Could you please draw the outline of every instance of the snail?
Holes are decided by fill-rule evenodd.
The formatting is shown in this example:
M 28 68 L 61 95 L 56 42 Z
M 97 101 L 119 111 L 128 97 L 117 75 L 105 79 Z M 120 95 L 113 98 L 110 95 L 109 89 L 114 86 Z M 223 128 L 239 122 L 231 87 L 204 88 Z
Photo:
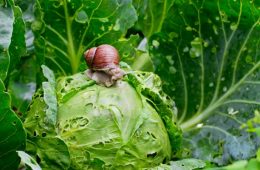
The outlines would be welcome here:
M 86 51 L 84 54 L 85 61 L 89 68 L 86 72 L 87 76 L 92 79 L 96 81 L 98 84 L 102 84 L 108 87 L 114 85 L 117 80 L 121 79 L 124 75 L 124 71 L 120 69 L 119 62 L 120 58 L 117 49 L 110 45 L 105 44 L 97 47 L 93 47 Z

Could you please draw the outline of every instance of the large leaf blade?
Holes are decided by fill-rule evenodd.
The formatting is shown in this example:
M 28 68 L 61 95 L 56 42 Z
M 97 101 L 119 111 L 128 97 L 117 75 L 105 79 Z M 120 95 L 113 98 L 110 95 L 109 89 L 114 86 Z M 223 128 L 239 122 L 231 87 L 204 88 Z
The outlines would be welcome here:
M 260 42 L 258 38 L 260 34 L 259 21 L 260 14 L 258 8 L 257 3 L 245 1 L 206 1 L 177 1 L 169 13 L 167 20 L 164 25 L 162 33 L 153 36 L 150 42 L 150 51 L 153 55 L 156 71 L 164 81 L 164 90 L 174 98 L 179 109 L 179 121 L 183 129 L 187 132 L 185 142 L 192 146 L 193 156 L 200 157 L 213 162 L 224 164 L 233 159 L 246 159 L 254 155 L 258 142 L 255 141 L 254 135 L 250 135 L 244 131 L 236 131 L 242 124 L 236 122 L 243 122 L 250 118 L 255 109 L 259 106 L 259 73 L 260 61 L 259 48 Z M 205 151 L 210 148 L 212 149 L 212 157 L 205 155 Z M 234 140 L 238 141 L 235 147 L 240 149 L 232 149 Z
M 9 94 L 5 92 L 5 88 L 3 83 L 1 79 L 0 80 L 0 99 L 1 97 L 0 104 L 0 135 L 1 133 L 0 140 L 0 165 L 1 169 L 15 169 L 18 167 L 20 160 L 16 152 L 18 150 L 24 150 L 25 148 L 26 135 L 21 122 L 19 118 L 16 115 L 11 109 L 11 105 L 10 98 Z
M 45 30 L 40 38 L 44 38 L 45 54 L 46 61 L 52 69 L 59 70 L 62 74 L 71 73 L 75 73 L 78 71 L 83 53 L 87 48 L 104 43 L 114 44 L 115 40 L 119 40 L 134 23 L 137 19 L 136 13 L 131 3 L 131 0 L 124 0 L 116 1 L 118 0 L 106 1 L 101 0 L 95 1 L 84 0 L 78 1 L 74 0 L 70 1 L 64 0 L 62 1 L 40 1 L 41 9 L 44 13 L 43 19 L 44 23 L 39 20 L 44 26 L 45 23 Z M 42 29 L 36 30 L 36 34 L 42 31 Z

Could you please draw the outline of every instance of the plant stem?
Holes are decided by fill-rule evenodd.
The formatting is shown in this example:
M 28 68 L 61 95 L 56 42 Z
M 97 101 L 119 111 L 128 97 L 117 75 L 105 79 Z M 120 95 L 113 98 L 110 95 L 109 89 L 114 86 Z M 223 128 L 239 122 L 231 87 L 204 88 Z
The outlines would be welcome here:
M 77 72 L 79 63 L 79 60 L 76 54 L 73 41 L 71 26 L 71 23 L 68 11 L 67 4 L 67 0 L 64 0 L 64 9 L 66 21 L 67 36 L 68 40 L 68 50 L 70 61 L 72 72 L 73 74 Z

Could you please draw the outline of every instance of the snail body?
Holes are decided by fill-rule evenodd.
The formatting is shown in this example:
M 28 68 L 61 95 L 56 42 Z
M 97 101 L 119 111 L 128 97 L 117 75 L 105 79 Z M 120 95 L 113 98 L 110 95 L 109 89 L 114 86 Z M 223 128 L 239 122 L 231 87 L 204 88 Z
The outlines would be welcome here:
M 86 71 L 88 77 L 96 81 L 97 83 L 102 84 L 108 87 L 113 85 L 117 80 L 121 79 L 124 75 L 124 71 L 120 69 L 119 62 L 120 58 L 118 52 L 114 47 L 110 45 L 105 44 L 97 47 L 93 47 L 88 50 L 84 53 L 85 60 L 89 68 L 90 69 Z

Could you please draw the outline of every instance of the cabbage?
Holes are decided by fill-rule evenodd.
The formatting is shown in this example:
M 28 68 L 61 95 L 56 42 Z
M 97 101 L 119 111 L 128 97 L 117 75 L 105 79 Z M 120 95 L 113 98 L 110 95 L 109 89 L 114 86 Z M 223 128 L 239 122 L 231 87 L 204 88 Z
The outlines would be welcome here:
M 147 168 L 156 166 L 171 159 L 173 152 L 176 152 L 180 148 L 181 134 L 180 130 L 175 123 L 174 103 L 161 90 L 161 82 L 158 76 L 151 73 L 139 72 L 134 72 L 127 75 L 122 81 L 118 81 L 114 86 L 108 88 L 97 84 L 83 73 L 79 73 L 74 75 L 58 79 L 55 85 L 55 97 L 57 101 L 57 110 L 54 121 L 50 121 L 50 112 L 55 114 L 55 109 L 50 110 L 55 102 L 48 102 L 48 98 L 44 97 L 49 95 L 53 89 L 49 87 L 42 91 L 39 91 L 35 97 L 25 120 L 25 125 L 28 135 L 27 151 L 35 155 L 38 161 L 44 169 L 132 169 Z

